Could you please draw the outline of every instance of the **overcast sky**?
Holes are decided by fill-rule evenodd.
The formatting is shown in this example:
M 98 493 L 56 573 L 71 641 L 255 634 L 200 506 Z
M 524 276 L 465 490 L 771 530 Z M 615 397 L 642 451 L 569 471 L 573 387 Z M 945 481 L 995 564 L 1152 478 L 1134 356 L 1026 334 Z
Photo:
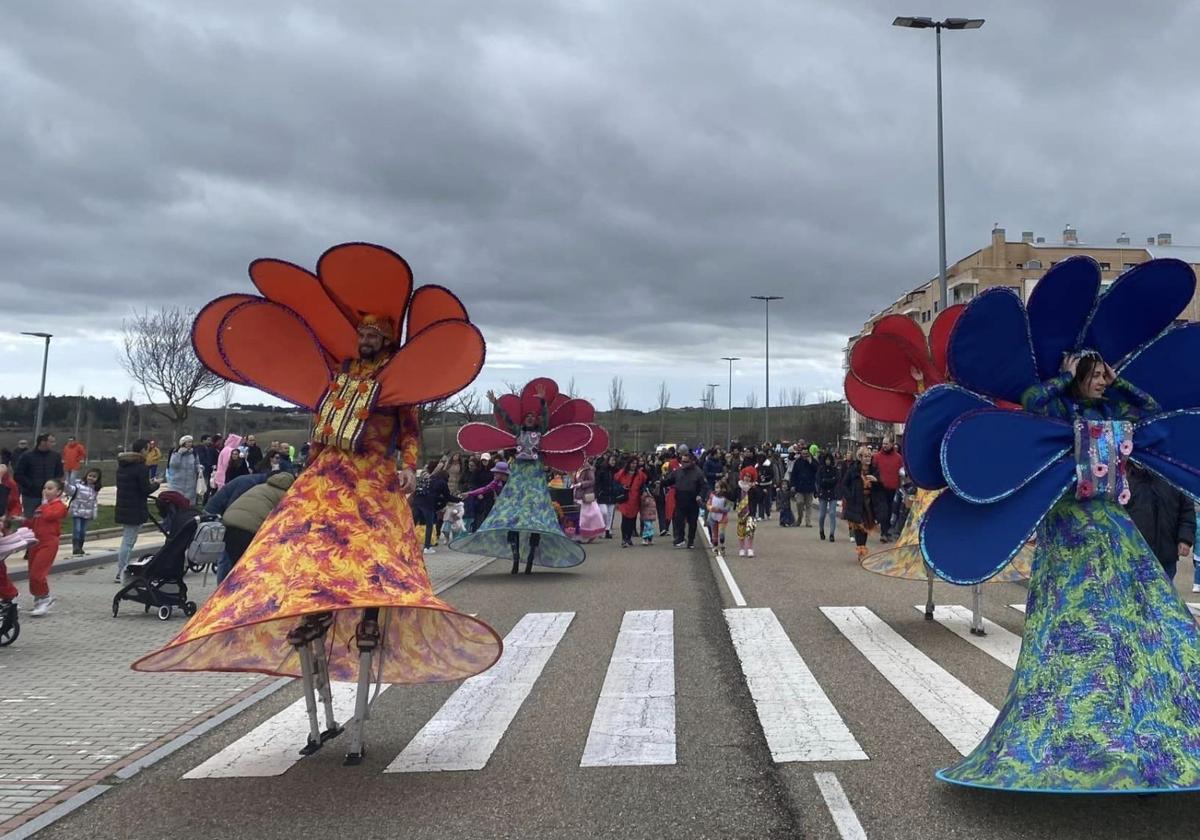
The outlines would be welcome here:
M 951 262 L 986 244 L 993 223 L 1054 238 L 1071 222 L 1086 242 L 1171 231 L 1176 243 L 1200 244 L 1195 145 L 1200 132 L 1199 4 L 1090 2 L 813 0 L 401 2 L 14 0 L 0 4 L 0 355 L 0 394 L 37 393 L 41 344 L 16 335 L 22 328 L 54 333 L 48 391 L 123 395 L 130 386 L 115 362 L 121 321 L 135 306 L 200 305 L 221 293 L 250 290 L 245 265 L 263 255 L 309 265 L 331 244 L 360 239 L 388 245 L 407 257 L 419 282 L 440 282 L 458 291 L 490 343 L 480 389 L 541 375 L 570 380 L 603 408 L 610 376 L 621 374 L 633 407 L 651 408 L 660 379 L 669 380 L 673 404 L 696 404 L 705 382 L 721 383 L 717 403 L 726 404 L 724 356 L 736 356 L 733 403 L 763 392 L 763 311 L 749 294 L 784 295 L 771 309 L 772 389 L 841 390 L 841 349 L 867 316 L 934 274 L 937 266 L 934 34 L 891 27 L 895 14 L 986 16 L 984 28 L 944 37 L 948 245 Z

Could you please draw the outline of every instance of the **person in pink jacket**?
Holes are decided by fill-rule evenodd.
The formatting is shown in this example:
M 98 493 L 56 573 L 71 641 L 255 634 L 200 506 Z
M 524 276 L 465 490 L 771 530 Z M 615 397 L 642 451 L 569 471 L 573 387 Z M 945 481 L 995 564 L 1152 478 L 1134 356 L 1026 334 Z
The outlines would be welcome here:
M 231 433 L 226 439 L 223 447 L 218 456 L 217 464 L 212 476 L 212 484 L 215 489 L 219 489 L 226 483 L 226 473 L 230 458 L 231 452 L 239 447 L 243 438 L 239 435 Z

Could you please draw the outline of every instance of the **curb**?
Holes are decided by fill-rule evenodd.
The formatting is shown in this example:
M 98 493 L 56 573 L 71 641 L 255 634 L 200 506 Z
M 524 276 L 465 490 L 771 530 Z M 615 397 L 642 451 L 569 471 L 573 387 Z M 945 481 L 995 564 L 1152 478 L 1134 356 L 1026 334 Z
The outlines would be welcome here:
M 105 550 L 92 554 L 88 554 L 82 557 L 67 557 L 54 563 L 51 569 L 51 574 L 69 572 L 101 565 L 111 562 L 115 562 L 118 552 L 114 550 Z M 151 546 L 135 547 L 131 553 L 131 559 L 139 558 L 161 549 L 161 543 Z M 28 579 L 28 567 L 10 571 L 8 576 L 11 581 L 23 581 Z

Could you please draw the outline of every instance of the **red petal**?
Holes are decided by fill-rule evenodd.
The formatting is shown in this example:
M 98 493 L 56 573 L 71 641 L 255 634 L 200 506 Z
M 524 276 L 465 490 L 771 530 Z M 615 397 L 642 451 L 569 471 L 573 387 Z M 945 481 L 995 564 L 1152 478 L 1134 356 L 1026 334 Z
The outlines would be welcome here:
M 591 426 L 581 423 L 573 423 L 554 428 L 541 437 L 539 448 L 540 452 L 547 453 L 561 453 L 582 450 L 590 443 L 593 435 Z
M 545 453 L 540 456 L 542 463 L 552 468 L 565 472 L 573 472 L 584 464 L 585 456 L 583 450 L 577 450 L 572 452 L 554 453 Z
M 847 400 L 857 412 L 870 419 L 891 423 L 906 422 L 910 410 L 915 402 L 915 395 L 877 388 L 861 382 L 851 373 L 845 377 L 844 389 Z
M 384 315 L 391 318 L 397 329 L 402 325 L 412 288 L 412 273 L 404 259 L 390 249 L 367 243 L 348 243 L 333 247 L 324 253 L 317 263 L 317 273 L 321 284 L 333 300 L 337 302 L 356 326 L 363 315 L 370 313 Z
M 595 419 L 595 409 L 589 401 L 577 398 L 568 400 L 560 404 L 558 408 L 551 412 L 549 424 L 551 428 L 570 423 L 592 423 Z
M 547 404 L 552 404 L 559 393 L 558 385 L 554 380 L 547 378 L 535 378 L 526 384 L 522 391 L 521 398 L 521 420 L 526 415 L 531 413 L 538 417 L 540 422 L 542 408 L 536 393 L 538 386 L 544 387 L 544 398 Z
M 930 350 L 935 370 L 939 378 L 939 382 L 944 382 L 948 377 L 947 352 L 949 339 L 954 326 L 966 307 L 966 304 L 957 304 L 947 308 L 941 312 L 932 325 L 929 338 Z M 927 388 L 937 383 L 926 382 Z
M 520 397 L 515 394 L 504 394 L 498 398 L 498 408 L 493 412 L 499 425 L 506 427 L 503 415 L 507 415 L 512 424 L 520 426 L 522 419 L 520 412 Z
M 314 411 L 329 385 L 331 377 L 321 348 L 316 338 L 299 317 L 289 309 L 269 301 L 256 299 L 241 305 L 228 314 L 222 322 L 217 340 L 223 357 L 231 369 L 247 383 L 279 398 Z
M 411 337 L 435 323 L 445 320 L 469 320 L 467 311 L 457 296 L 443 287 L 435 285 L 425 285 L 416 290 L 411 299 L 408 316 L 407 335 Z
M 912 348 L 913 352 L 918 355 L 926 355 L 927 339 L 919 324 L 913 319 L 905 315 L 894 314 L 882 317 L 872 328 L 871 335 L 887 335 L 895 337 Z
M 434 325 L 409 339 L 383 368 L 378 376 L 381 386 L 379 403 L 386 406 L 413 405 L 455 394 L 471 383 L 479 373 L 484 362 L 485 350 L 483 337 L 475 326 L 463 321 L 446 321 Z
M 606 429 L 596 424 L 589 424 L 592 432 L 592 439 L 583 451 L 586 456 L 593 457 L 599 455 L 608 449 L 610 442 L 609 435 Z
M 870 334 L 858 340 L 850 352 L 850 370 L 860 381 L 873 387 L 913 394 L 917 393 L 917 384 L 911 373 L 911 367 L 930 368 L 929 360 L 917 354 L 913 347 L 895 336 L 887 334 L 881 335 Z
M 550 403 L 550 411 L 551 415 L 565 403 L 572 399 L 572 398 L 565 394 L 560 392 Z
M 514 447 L 517 439 L 511 434 L 488 424 L 479 422 L 472 422 L 461 427 L 457 435 L 458 445 L 464 450 L 470 452 L 487 452 L 506 449 Z
M 296 312 L 315 334 L 323 347 L 337 362 L 356 357 L 358 348 L 356 328 L 328 295 L 315 275 L 292 263 L 274 259 L 260 259 L 250 263 L 249 272 L 252 282 L 265 297 Z
M 200 310 L 193 324 L 192 333 L 192 343 L 197 356 L 206 367 L 214 373 L 227 380 L 239 384 L 247 384 L 236 372 L 231 369 L 221 354 L 218 341 L 218 335 L 221 323 L 232 310 L 245 303 L 260 299 L 254 296 L 242 294 L 232 294 L 217 298 Z

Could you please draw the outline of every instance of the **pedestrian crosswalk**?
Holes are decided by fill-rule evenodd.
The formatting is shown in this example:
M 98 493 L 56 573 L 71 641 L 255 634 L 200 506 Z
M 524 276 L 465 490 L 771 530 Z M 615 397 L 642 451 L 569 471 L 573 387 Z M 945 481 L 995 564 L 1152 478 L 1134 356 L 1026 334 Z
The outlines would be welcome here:
M 593 711 L 585 740 L 563 744 L 581 768 L 673 765 L 677 761 L 678 739 L 699 735 L 679 726 L 676 708 L 676 675 L 690 664 L 676 657 L 675 618 L 672 610 L 626 611 L 610 637 L 588 639 L 586 649 L 597 671 L 608 666 L 598 695 L 578 699 Z M 575 612 L 526 613 L 505 637 L 503 656 L 493 668 L 461 683 L 386 766 L 387 774 L 485 770 L 520 714 L 543 714 L 536 691 L 562 642 L 570 636 Z M 860 732 L 854 732 L 800 652 L 814 640 L 790 636 L 774 610 L 766 608 L 732 608 L 723 611 L 730 641 L 750 695 L 765 743 L 775 763 L 870 761 Z M 930 736 L 967 755 L 984 736 L 998 714 L 996 708 L 922 649 L 866 606 L 828 606 L 819 609 L 845 645 L 845 656 L 860 656 L 912 711 L 914 722 L 924 719 L 931 725 Z M 279 776 L 301 762 L 298 750 L 306 728 L 305 704 L 300 700 L 265 720 L 184 774 L 185 779 Z M 955 646 L 957 654 L 980 654 L 1015 669 L 1020 649 L 1020 636 L 985 618 L 983 637 L 970 634 L 971 611 L 963 605 L 937 606 L 933 619 L 946 634 L 919 634 L 924 645 Z M 334 706 L 340 721 L 352 715 L 354 685 L 339 683 L 333 685 Z M 372 727 L 387 726 L 374 711 Z M 556 680 L 568 670 L 555 668 Z

